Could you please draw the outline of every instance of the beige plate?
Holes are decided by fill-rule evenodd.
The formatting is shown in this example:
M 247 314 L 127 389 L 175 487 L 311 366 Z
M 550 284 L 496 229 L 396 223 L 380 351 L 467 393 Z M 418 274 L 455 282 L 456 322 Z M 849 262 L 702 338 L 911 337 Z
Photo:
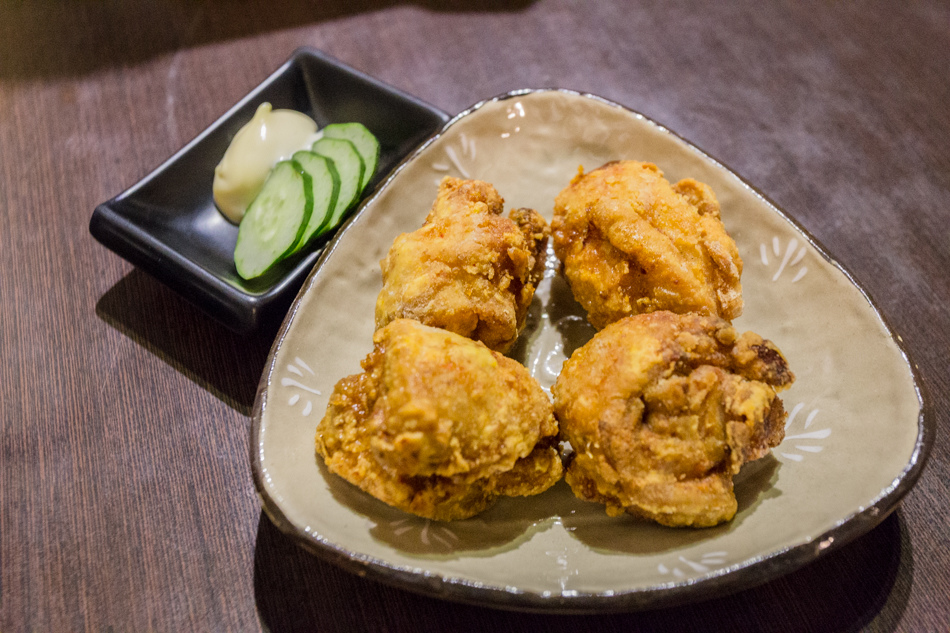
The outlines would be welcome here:
M 917 480 L 933 437 L 933 423 L 910 362 L 868 298 L 802 229 L 727 168 L 674 134 L 637 113 L 595 97 L 559 90 L 519 91 L 481 103 L 457 117 L 394 172 L 324 254 L 294 304 L 275 343 L 259 389 L 252 429 L 254 479 L 265 509 L 275 524 L 310 550 L 343 567 L 407 589 L 451 599 L 517 609 L 571 611 L 637 609 L 697 599 L 753 585 L 794 569 L 874 527 Z M 374 303 L 382 284 L 378 265 L 396 235 L 420 227 L 444 174 L 493 182 L 509 206 L 533 207 L 550 219 L 554 198 L 583 164 L 588 170 L 621 157 L 655 162 L 672 182 L 688 176 L 710 184 L 721 202 L 724 221 L 743 257 L 745 313 L 735 325 L 775 341 L 789 359 L 798 381 L 782 396 L 789 414 L 786 439 L 770 456 L 746 466 L 737 478 L 738 514 L 730 524 L 704 530 L 664 528 L 630 518 L 608 518 L 600 506 L 576 500 L 563 482 L 536 498 L 506 499 L 475 519 L 452 523 L 430 522 L 392 509 L 327 471 L 314 455 L 314 432 L 336 381 L 359 370 L 359 362 L 372 348 Z M 512 355 L 525 363 L 545 387 L 550 387 L 567 353 L 593 333 L 549 258 L 549 273 L 535 299 L 527 328 Z

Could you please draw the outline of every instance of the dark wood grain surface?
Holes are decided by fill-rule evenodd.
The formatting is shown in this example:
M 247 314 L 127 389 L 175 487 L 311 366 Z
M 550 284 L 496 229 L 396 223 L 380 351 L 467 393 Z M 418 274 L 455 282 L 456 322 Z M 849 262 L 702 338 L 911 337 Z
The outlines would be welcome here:
M 946 631 L 950 625 L 950 186 L 950 5 L 940 0 L 689 3 L 654 0 L 423 1 L 77 0 L 70 2 L 16 0 L 0 3 L 0 504 L 0 631 L 599 631 Z M 235 336 L 155 280 L 96 243 L 87 232 L 92 208 L 130 186 L 200 132 L 301 47 L 313 46 L 451 113 L 513 88 L 558 86 L 591 92 L 631 107 L 668 126 L 736 170 L 814 234 L 872 295 L 918 365 L 934 406 L 937 435 L 928 467 L 901 507 L 873 531 L 805 568 L 749 591 L 692 605 L 637 614 L 558 616 L 512 613 L 438 601 L 360 579 L 306 554 L 271 525 L 254 494 L 247 456 L 250 409 L 276 324 L 253 336 Z

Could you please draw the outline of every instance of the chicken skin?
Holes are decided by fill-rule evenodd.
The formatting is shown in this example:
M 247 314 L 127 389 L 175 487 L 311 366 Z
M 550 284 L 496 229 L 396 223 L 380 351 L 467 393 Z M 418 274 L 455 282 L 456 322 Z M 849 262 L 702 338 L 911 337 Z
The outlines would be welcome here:
M 543 272 L 550 229 L 539 213 L 529 209 L 513 209 L 507 218 L 503 216 L 503 200 L 493 186 L 485 182 L 447 177 L 441 181 L 436 199 L 423 226 L 416 231 L 399 235 L 382 263 L 383 287 L 376 302 L 375 319 L 377 330 L 397 318 L 409 318 L 483 342 L 490 348 L 503 353 L 511 348 L 524 325 L 528 308 Z
M 709 186 L 688 178 L 671 186 L 656 165 L 634 161 L 615 161 L 585 174 L 581 171 L 556 198 L 552 226 L 555 250 L 576 300 L 587 310 L 589 320 L 598 330 L 625 316 L 663 310 L 679 313 L 695 312 L 731 320 L 742 314 L 741 284 L 742 263 L 734 241 L 726 232 L 720 217 L 720 206 Z
M 557 427 L 549 398 L 521 364 L 467 338 L 411 320 L 397 319 L 374 333 L 375 349 L 362 361 L 363 372 L 339 380 L 331 396 L 326 414 L 316 429 L 316 452 L 325 459 L 328 469 L 386 503 L 407 512 L 439 521 L 469 518 L 489 507 L 500 496 L 526 496 L 541 493 L 561 478 L 562 466 L 557 446 Z
M 791 385 L 794 377 L 780 351 L 770 342 L 749 331 L 740 335 L 728 322 L 717 317 L 661 311 L 621 319 L 603 329 L 567 360 L 552 390 L 562 438 L 568 440 L 575 452 L 564 477 L 579 498 L 606 504 L 607 515 L 616 516 L 626 512 L 669 526 L 708 527 L 732 519 L 738 509 L 732 479 L 744 463 L 763 457 L 783 440 L 786 412 L 777 393 Z

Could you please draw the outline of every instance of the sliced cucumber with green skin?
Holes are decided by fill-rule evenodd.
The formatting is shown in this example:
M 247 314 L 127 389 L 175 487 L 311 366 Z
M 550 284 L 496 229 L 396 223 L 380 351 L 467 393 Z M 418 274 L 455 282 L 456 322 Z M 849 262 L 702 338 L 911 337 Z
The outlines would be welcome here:
M 295 153 L 293 157 L 311 177 L 312 185 L 313 209 L 308 224 L 292 252 L 297 252 L 306 247 L 319 235 L 320 228 L 330 221 L 335 208 L 340 188 L 340 180 L 333 161 L 326 157 L 310 151 L 303 150 Z
M 277 163 L 258 194 L 249 206 L 240 226 L 234 256 L 235 265 L 240 276 L 249 280 L 260 276 L 266 272 L 276 263 L 291 252 L 302 235 L 311 217 L 313 204 L 311 176 L 295 161 L 291 160 Z
M 364 163 L 364 170 L 360 186 L 361 191 L 365 189 L 367 185 L 374 175 L 378 164 L 380 153 L 380 145 L 376 137 L 361 123 L 352 122 L 350 123 L 338 123 L 327 125 L 322 131 L 323 137 L 349 140 L 359 153 Z
M 340 187 L 334 211 L 329 220 L 318 231 L 318 236 L 336 227 L 344 217 L 346 213 L 358 200 L 361 192 L 360 185 L 364 168 L 362 159 L 353 144 L 349 140 L 328 138 L 324 137 L 316 141 L 312 147 L 312 151 L 332 160 L 340 180 Z

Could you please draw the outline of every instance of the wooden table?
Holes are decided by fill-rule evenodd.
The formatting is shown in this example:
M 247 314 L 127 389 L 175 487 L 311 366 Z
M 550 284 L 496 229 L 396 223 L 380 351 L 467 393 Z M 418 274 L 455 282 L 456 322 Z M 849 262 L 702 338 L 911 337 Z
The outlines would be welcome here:
M 765 630 L 769 631 L 946 630 L 950 617 L 950 380 L 950 5 L 940 1 L 888 2 L 705 3 L 543 0 L 300 2 L 145 0 L 79 0 L 69 3 L 22 0 L 0 4 L 0 565 L 0 631 L 307 631 L 502 631 Z M 255 496 L 247 457 L 250 408 L 275 328 L 245 337 L 234 335 L 159 283 L 98 244 L 87 232 L 93 207 L 130 186 L 200 132 L 301 46 L 316 48 L 452 113 L 512 88 L 556 86 L 588 91 L 636 109 L 685 136 L 757 186 L 819 239 L 873 296 L 919 366 L 936 411 L 938 432 L 928 467 L 901 507 L 872 532 L 811 565 L 756 589 L 703 603 L 637 614 L 558 616 L 511 613 L 442 602 L 354 577 L 305 553 L 269 523 Z

